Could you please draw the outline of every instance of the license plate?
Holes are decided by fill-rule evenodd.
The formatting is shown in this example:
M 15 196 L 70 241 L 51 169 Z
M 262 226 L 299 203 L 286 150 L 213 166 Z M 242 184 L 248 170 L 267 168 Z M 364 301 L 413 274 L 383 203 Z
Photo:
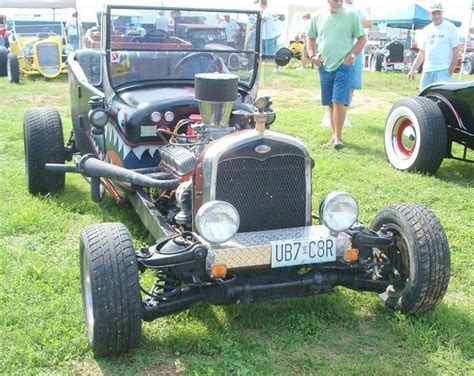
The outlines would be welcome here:
M 395 63 L 394 65 L 394 69 L 397 70 L 404 70 L 404 64 L 402 63 Z
M 270 242 L 272 255 L 271 268 L 308 264 L 330 262 L 336 260 L 336 239 L 330 236 L 313 239 L 286 240 Z

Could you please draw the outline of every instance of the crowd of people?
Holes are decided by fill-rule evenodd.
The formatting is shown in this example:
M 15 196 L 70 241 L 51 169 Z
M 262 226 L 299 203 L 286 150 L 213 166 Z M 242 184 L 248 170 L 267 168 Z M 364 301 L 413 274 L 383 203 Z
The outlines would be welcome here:
M 361 52 L 367 40 L 368 30 L 374 26 L 366 10 L 354 3 L 354 0 L 327 0 L 327 5 L 315 14 L 303 13 L 300 29 L 289 47 L 295 56 L 301 60 L 301 71 L 310 67 L 318 69 L 322 105 L 328 107 L 321 125 L 331 128 L 332 136 L 326 145 L 339 149 L 344 147 L 342 135 L 344 126 L 352 126 L 346 114 L 354 94 L 354 90 L 362 90 L 363 57 Z M 431 23 L 423 31 L 419 52 L 408 74 L 408 80 L 414 80 L 419 67 L 423 64 L 423 68 L 420 83 L 420 91 L 433 82 L 450 80 L 457 63 L 461 45 L 457 31 L 454 25 L 443 18 L 443 7 L 441 3 L 435 3 L 430 8 Z M 273 14 L 267 0 L 259 0 L 261 15 L 261 53 L 265 56 L 276 54 L 278 40 L 284 29 L 284 16 Z M 237 39 L 242 35 L 240 25 L 227 14 L 216 15 L 216 19 L 208 21 L 225 29 L 226 43 L 232 47 L 237 47 Z M 180 15 L 173 11 L 166 15 L 164 11 L 160 11 L 155 21 L 155 29 L 169 32 L 175 28 L 175 19 Z M 74 48 L 78 48 L 78 30 L 80 24 L 76 11 L 66 26 L 69 42 Z M 245 48 L 255 48 L 256 26 L 251 23 L 247 34 Z
M 314 15 L 304 14 L 302 28 L 289 48 L 295 53 L 300 55 L 302 64 L 300 69 L 305 69 L 309 63 L 318 70 L 322 105 L 328 108 L 321 124 L 331 128 L 332 134 L 331 138 L 325 145 L 340 149 L 344 147 L 342 136 L 343 127 L 352 125 L 346 115 L 355 90 L 360 90 L 362 86 L 363 56 L 361 52 L 367 41 L 368 31 L 373 25 L 366 10 L 354 4 L 354 0 L 327 0 L 328 5 Z M 420 83 L 420 91 L 435 82 L 450 80 L 458 61 L 461 45 L 457 31 L 454 25 L 443 18 L 443 7 L 441 3 L 435 3 L 430 8 L 430 15 L 432 22 L 423 30 L 419 53 L 408 74 L 408 79 L 413 80 L 422 63 L 423 67 Z

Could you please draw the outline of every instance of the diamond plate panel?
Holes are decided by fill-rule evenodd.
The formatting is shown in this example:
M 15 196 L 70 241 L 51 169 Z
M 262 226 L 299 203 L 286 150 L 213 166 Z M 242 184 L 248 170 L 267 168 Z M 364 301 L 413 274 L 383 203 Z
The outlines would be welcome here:
M 263 231 L 242 233 L 238 233 L 228 242 L 218 245 L 210 245 L 209 256 L 212 263 L 221 263 L 225 264 L 229 270 L 234 269 L 253 267 L 271 267 L 271 248 L 270 241 L 275 241 L 291 239 L 315 238 L 330 235 L 329 229 L 321 225 L 314 226 L 302 227 Z M 336 244 L 338 257 L 342 255 L 344 250 L 351 247 L 350 238 L 347 234 L 342 233 L 338 235 Z

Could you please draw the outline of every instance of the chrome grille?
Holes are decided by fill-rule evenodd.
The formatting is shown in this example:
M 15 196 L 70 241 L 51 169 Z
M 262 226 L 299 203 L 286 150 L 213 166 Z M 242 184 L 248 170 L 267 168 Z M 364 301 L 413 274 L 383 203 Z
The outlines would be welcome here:
M 304 226 L 306 222 L 306 211 L 307 207 L 306 196 L 305 159 L 303 155 L 276 155 L 263 160 L 249 157 L 245 158 L 237 158 L 221 161 L 218 165 L 216 188 L 216 199 L 226 201 L 234 205 L 240 214 L 241 221 L 239 232 L 245 232 L 259 230 L 266 230 Z
M 43 42 L 36 45 L 37 56 L 38 60 L 38 64 L 41 70 L 46 74 L 52 75 L 57 74 L 60 69 L 61 58 L 60 53 L 59 46 L 55 43 L 51 43 Z

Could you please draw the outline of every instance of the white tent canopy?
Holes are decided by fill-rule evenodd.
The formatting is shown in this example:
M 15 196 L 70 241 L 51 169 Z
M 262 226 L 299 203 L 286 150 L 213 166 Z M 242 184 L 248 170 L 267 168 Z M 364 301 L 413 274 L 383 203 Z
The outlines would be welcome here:
M 48 8 L 50 9 L 55 8 L 53 9 L 66 8 L 76 8 L 76 0 L 38 0 L 34 1 L 28 0 L 0 0 L 0 8 L 20 8 L 43 9 Z

